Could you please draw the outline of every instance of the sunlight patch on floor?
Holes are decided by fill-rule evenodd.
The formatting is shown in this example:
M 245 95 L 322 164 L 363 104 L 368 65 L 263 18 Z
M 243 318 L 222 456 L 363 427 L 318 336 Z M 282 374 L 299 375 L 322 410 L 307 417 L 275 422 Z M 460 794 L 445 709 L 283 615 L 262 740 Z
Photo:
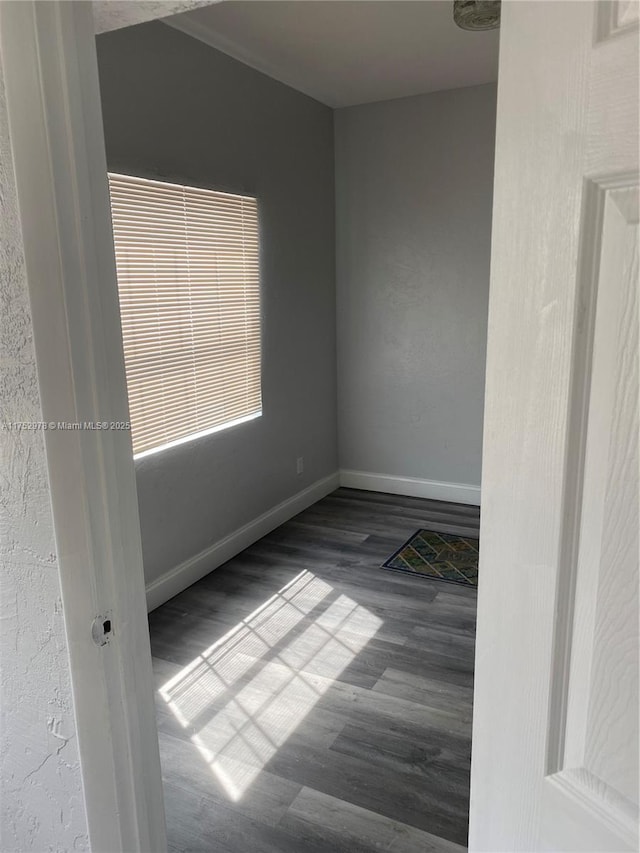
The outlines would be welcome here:
M 338 595 L 331 585 L 305 570 L 162 686 L 160 694 L 180 724 L 189 731 L 190 738 L 210 767 L 229 799 L 238 801 L 262 769 L 302 722 L 321 697 L 362 650 L 382 625 L 382 620 L 344 594 Z M 311 616 L 313 621 L 304 628 L 300 623 Z

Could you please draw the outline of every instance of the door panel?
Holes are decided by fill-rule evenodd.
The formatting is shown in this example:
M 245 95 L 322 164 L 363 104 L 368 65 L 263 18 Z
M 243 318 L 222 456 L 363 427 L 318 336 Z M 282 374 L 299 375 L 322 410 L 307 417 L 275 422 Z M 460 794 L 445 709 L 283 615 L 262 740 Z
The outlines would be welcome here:
M 526 2 L 503 3 L 488 347 L 476 685 L 473 741 L 470 850 L 618 851 L 638 849 L 638 590 L 639 575 L 638 340 L 638 3 Z
M 638 478 L 638 186 L 624 178 L 596 188 L 595 203 L 587 212 L 597 219 L 595 230 L 588 221 L 586 233 L 596 233 L 595 265 L 583 264 L 584 281 L 596 280 L 587 314 L 593 316 L 592 343 L 587 364 L 589 378 L 585 425 L 585 450 L 576 503 L 581 502 L 580 523 L 574 549 L 576 564 L 565 568 L 575 574 L 574 597 L 557 613 L 560 626 L 574 615 L 565 677 L 557 687 L 564 695 L 555 698 L 550 726 L 563 726 L 563 750 L 553 767 L 553 755 L 546 780 L 550 784 L 543 824 L 550 849 L 591 849 L 594 827 L 589 830 L 586 848 L 569 835 L 558 848 L 554 828 L 563 809 L 570 810 L 585 826 L 596 813 L 610 840 L 598 842 L 603 849 L 637 849 L 638 757 L 638 522 L 639 515 Z M 578 372 L 584 368 L 579 361 L 573 367 Z M 565 706 L 566 718 L 557 717 Z

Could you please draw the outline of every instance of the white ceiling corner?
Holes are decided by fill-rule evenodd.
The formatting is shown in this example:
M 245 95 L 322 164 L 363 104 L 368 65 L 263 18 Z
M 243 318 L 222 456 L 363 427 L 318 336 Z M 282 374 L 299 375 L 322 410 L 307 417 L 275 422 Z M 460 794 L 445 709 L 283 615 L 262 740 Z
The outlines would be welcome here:
M 492 82 L 497 79 L 499 31 L 469 32 L 457 28 L 452 19 L 452 0 L 229 0 L 167 18 L 163 22 L 334 108 Z

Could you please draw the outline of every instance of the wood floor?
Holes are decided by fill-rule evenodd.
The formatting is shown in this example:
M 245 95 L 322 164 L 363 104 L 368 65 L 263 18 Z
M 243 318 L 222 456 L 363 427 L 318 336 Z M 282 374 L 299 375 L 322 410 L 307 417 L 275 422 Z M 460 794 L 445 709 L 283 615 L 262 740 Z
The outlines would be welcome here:
M 387 849 L 396 853 L 459 852 L 466 847 L 467 829 L 476 595 L 473 589 L 380 569 L 381 563 L 419 527 L 477 535 L 479 519 L 477 508 L 340 488 L 151 614 L 151 641 L 157 685 L 157 708 L 170 852 L 177 853 L 366 853 Z

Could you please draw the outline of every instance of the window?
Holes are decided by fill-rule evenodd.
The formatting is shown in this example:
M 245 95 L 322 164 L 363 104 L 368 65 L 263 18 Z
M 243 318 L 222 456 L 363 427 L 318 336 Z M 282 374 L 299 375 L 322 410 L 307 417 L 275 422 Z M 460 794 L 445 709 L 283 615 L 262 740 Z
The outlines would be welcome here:
M 261 357 L 257 203 L 255 198 L 110 173 L 109 179 L 120 306 L 134 455 L 138 457 L 239 422 L 261 414 Z

